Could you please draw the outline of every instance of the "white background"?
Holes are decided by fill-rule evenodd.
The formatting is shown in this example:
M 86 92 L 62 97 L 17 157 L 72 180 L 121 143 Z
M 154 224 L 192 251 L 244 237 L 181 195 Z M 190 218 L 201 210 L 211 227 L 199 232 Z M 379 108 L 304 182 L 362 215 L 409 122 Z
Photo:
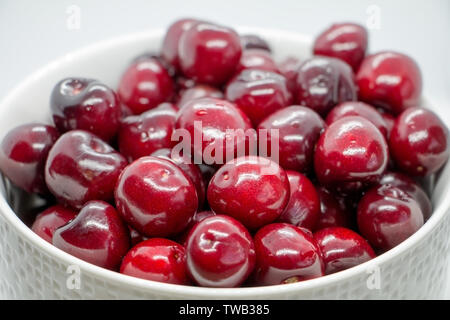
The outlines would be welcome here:
M 345 0 L 336 1 L 314 0 L 261 0 L 257 1 L 235 0 L 214 1 L 210 0 L 186 0 L 182 1 L 166 0 L 128 0 L 124 1 L 62 0 L 0 0 L 0 100 L 27 75 L 52 60 L 73 50 L 100 40 L 136 31 L 141 31 L 156 27 L 165 27 L 177 18 L 189 16 L 201 18 L 232 26 L 241 25 L 282 29 L 315 35 L 331 23 L 342 21 L 354 21 L 366 24 L 368 17 L 368 7 L 375 5 L 380 9 L 380 29 L 370 30 L 370 51 L 392 49 L 405 52 L 414 57 L 422 69 L 426 94 L 432 102 L 446 108 L 450 108 L 450 0 L 401 0 L 391 1 Z M 81 11 L 81 20 L 80 29 L 74 30 L 67 29 L 68 9 L 72 4 L 78 6 Z M 450 287 L 446 298 L 450 298 Z

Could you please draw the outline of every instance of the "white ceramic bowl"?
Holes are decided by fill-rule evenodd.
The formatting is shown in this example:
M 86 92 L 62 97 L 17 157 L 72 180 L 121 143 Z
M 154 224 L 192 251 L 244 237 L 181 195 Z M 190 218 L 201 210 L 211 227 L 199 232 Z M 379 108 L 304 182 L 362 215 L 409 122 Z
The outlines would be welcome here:
M 55 299 L 68 298 L 96 299 L 100 298 L 145 299 L 314 299 L 418 298 L 441 298 L 446 282 L 450 225 L 450 186 L 447 182 L 450 176 L 450 165 L 447 165 L 438 178 L 433 197 L 434 213 L 421 229 L 408 239 L 390 251 L 370 261 L 339 273 L 295 284 L 265 287 L 226 289 L 217 289 L 172 285 L 133 278 L 86 263 L 54 247 L 33 233 L 16 215 L 6 201 L 5 188 L 1 185 L 0 208 L 0 298 L 51 298 Z M 0 138 L 12 127 L 26 122 L 37 121 L 50 122 L 48 101 L 51 89 L 58 80 L 68 76 L 79 76 L 96 78 L 116 89 L 121 74 L 132 59 L 144 51 L 158 51 L 164 30 L 153 30 L 146 32 L 120 37 L 91 46 L 68 55 L 46 66 L 29 77 L 0 103 Z M 302 58 L 310 55 L 311 37 L 277 30 L 265 30 L 240 27 L 240 32 L 261 34 L 271 45 L 277 60 L 290 54 Z M 75 266 L 80 270 L 81 288 L 77 289 L 69 285 L 77 273 L 68 267 Z M 434 109 L 446 120 L 444 110 Z

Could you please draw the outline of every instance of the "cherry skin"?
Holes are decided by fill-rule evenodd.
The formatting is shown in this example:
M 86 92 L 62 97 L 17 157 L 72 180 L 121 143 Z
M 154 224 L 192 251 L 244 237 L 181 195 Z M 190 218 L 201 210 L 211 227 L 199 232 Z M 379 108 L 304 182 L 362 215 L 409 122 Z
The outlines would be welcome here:
M 292 102 L 292 96 L 287 87 L 286 79 L 282 75 L 268 71 L 252 69 L 247 69 L 235 76 L 227 85 L 225 95 L 227 100 L 234 102 L 250 119 L 255 127 L 265 118 L 276 111 L 288 105 Z
M 387 129 L 387 139 L 389 139 L 390 135 L 395 123 L 396 117 L 391 114 L 387 112 L 383 111 L 383 109 L 379 109 L 378 111 L 383 119 Z
M 212 98 L 223 99 L 223 92 L 216 88 L 208 85 L 199 84 L 194 86 L 183 91 L 177 103 L 181 110 L 185 104 L 190 101 L 195 99 L 204 98 Z
M 356 82 L 359 88 L 359 99 L 370 104 L 381 107 L 394 114 L 398 114 L 410 107 L 419 105 L 422 88 L 422 79 L 420 69 L 414 60 L 410 57 L 400 53 L 389 51 L 385 51 L 367 56 L 363 61 L 356 76 Z
M 184 285 L 188 284 L 188 279 L 186 271 L 186 256 L 184 247 L 173 241 L 162 238 L 153 238 L 144 241 L 136 245 L 127 253 L 122 262 L 120 269 L 120 273 L 131 276 L 143 279 L 167 283 Z
M 207 196 L 208 202 L 212 210 L 218 214 L 226 214 L 238 220 L 247 228 L 255 230 L 274 221 L 279 217 L 286 207 L 289 200 L 290 191 L 288 178 L 284 170 L 276 163 L 266 158 L 254 156 L 247 156 L 238 158 L 228 162 L 219 169 L 210 181 L 207 192 Z
M 130 234 L 131 246 L 133 247 L 138 244 L 144 241 L 149 239 L 149 238 L 143 235 L 133 228 L 128 225 L 128 227 Z
M 382 134 L 370 121 L 358 116 L 349 116 L 338 120 L 330 125 L 321 136 L 317 144 L 314 161 L 316 175 L 320 183 L 342 194 L 346 194 L 361 191 L 370 186 L 375 184 L 379 181 L 387 166 L 388 160 L 388 149 L 386 141 Z
M 148 156 L 153 152 L 161 148 L 171 148 L 176 142 L 171 140 L 175 127 L 178 111 L 171 103 L 163 103 L 157 107 L 147 111 L 139 115 L 134 115 L 126 117 L 122 121 L 118 136 L 118 144 L 121 154 L 125 156 L 130 162 L 143 156 Z
M 339 104 L 330 111 L 326 118 L 326 124 L 329 125 L 337 120 L 347 116 L 360 116 L 368 120 L 374 124 L 378 128 L 382 134 L 386 137 L 388 136 L 388 128 L 386 123 L 380 113 L 373 107 L 365 103 L 357 101 L 351 101 L 345 102 Z
M 278 219 L 278 221 L 287 223 L 311 230 L 314 229 L 319 218 L 320 210 L 320 201 L 316 190 L 313 184 L 306 176 L 294 171 L 286 171 L 290 186 L 290 198 L 288 204 L 283 212 Z
M 185 228 L 198 207 L 198 197 L 193 182 L 173 161 L 151 156 L 139 158 L 125 168 L 117 181 L 115 192 L 116 207 L 126 222 L 139 232 L 148 237 L 164 237 L 177 234 Z
M 112 140 L 115 136 L 119 128 L 121 115 L 121 107 L 116 93 L 110 88 L 96 80 L 81 78 L 66 78 L 57 83 L 53 89 L 50 100 L 50 104 L 53 120 L 58 130 L 62 133 L 76 129 L 85 130 L 93 133 L 106 141 Z
M 268 52 L 271 52 L 270 46 L 268 44 L 265 40 L 260 37 L 261 36 L 250 34 L 246 34 L 248 35 L 242 35 L 240 36 L 242 49 L 244 50 L 251 49 L 255 49 L 264 50 Z
M 323 260 L 325 264 L 325 273 L 330 274 L 350 268 L 375 258 L 376 256 L 372 248 L 365 239 L 355 232 L 349 229 L 340 227 L 330 227 L 319 231 L 314 234 L 314 237 L 323 255 Z
M 45 168 L 45 180 L 50 191 L 61 204 L 75 208 L 81 208 L 88 200 L 103 200 L 107 201 L 112 200 L 114 189 L 118 176 L 127 164 L 126 160 L 123 156 L 102 140 L 96 136 L 86 131 L 78 130 L 73 130 L 62 135 L 56 142 L 50 151 L 47 160 Z
M 233 130 L 247 132 L 252 128 L 250 121 L 244 113 L 232 103 L 225 100 L 209 98 L 203 98 L 190 101 L 184 105 L 178 117 L 177 124 L 177 128 L 186 130 L 190 137 L 189 141 L 181 140 L 183 150 L 191 151 L 194 158 L 194 163 L 204 163 L 210 165 L 220 165 L 233 158 L 242 151 L 245 155 L 248 151 L 248 146 L 256 144 L 256 132 L 249 131 L 250 135 L 241 135 L 237 134 L 230 136 L 228 130 Z M 227 143 L 227 138 L 233 138 L 234 143 Z M 190 146 L 186 145 L 190 142 Z
M 296 94 L 296 83 L 298 75 L 298 71 L 300 66 L 302 63 L 302 61 L 295 57 L 291 56 L 289 56 L 279 64 L 278 68 L 279 68 L 280 72 L 286 79 L 287 87 L 290 92 L 294 97 Z
M 184 246 L 186 246 L 186 242 L 189 234 L 193 227 L 203 220 L 209 217 L 217 215 L 216 214 L 216 213 L 212 211 L 197 211 L 194 215 L 190 221 L 188 225 L 182 233 L 176 237 L 176 241 Z
M 297 93 L 296 95 L 297 103 L 308 107 L 319 113 L 324 118 L 330 110 L 336 105 L 345 101 L 354 101 L 357 97 L 357 93 L 354 81 L 354 75 L 350 66 L 344 62 L 338 59 L 326 57 L 316 56 L 304 61 L 299 68 L 296 86 Z
M 297 282 L 319 277 L 325 275 L 325 268 L 321 252 L 312 234 L 298 227 L 284 223 L 274 223 L 261 228 L 256 234 L 254 238 L 256 257 L 256 264 L 254 274 L 254 281 L 255 285 L 273 285 Z
M 279 146 L 279 163 L 285 170 L 293 170 L 305 173 L 311 171 L 313 163 L 314 151 L 315 146 L 321 134 L 326 126 L 321 117 L 311 109 L 303 106 L 291 106 L 279 110 L 270 115 L 259 124 L 258 129 L 260 142 L 267 140 L 267 150 L 271 150 L 271 145 L 272 139 L 277 139 Z M 276 130 L 277 137 L 272 137 L 272 130 Z M 266 132 L 261 129 L 267 129 L 267 139 L 264 133 Z
M 114 207 L 103 201 L 94 200 L 86 203 L 76 218 L 64 226 L 56 230 L 53 236 L 53 245 L 62 250 L 80 259 L 104 268 L 115 270 L 118 266 L 130 247 L 130 238 L 128 229 L 121 219 Z
M 1 142 L 0 149 L 0 170 L 17 186 L 30 193 L 34 193 L 47 194 L 48 192 L 44 177 L 44 169 L 46 160 L 50 149 L 58 138 L 59 134 L 55 127 L 36 123 L 31 123 L 18 126 L 8 132 Z
M 449 136 L 447 127 L 438 116 L 431 111 L 426 109 L 416 108 L 409 108 L 399 115 L 395 123 L 390 136 L 389 143 L 391 154 L 396 164 L 400 169 L 408 174 L 415 176 L 428 176 L 436 172 L 447 162 L 449 155 Z
M 35 233 L 48 242 L 52 244 L 53 233 L 59 228 L 65 225 L 72 220 L 77 216 L 78 212 L 64 207 L 60 205 L 55 205 L 50 207 L 42 212 L 38 214 L 31 228 Z
M 247 49 L 242 52 L 241 58 L 236 70 L 236 73 L 240 73 L 242 70 L 249 69 L 255 69 L 273 72 L 279 73 L 280 72 L 276 64 L 271 55 L 269 51 L 258 49 Z
M 179 40 L 178 53 L 180 67 L 185 76 L 193 79 L 197 82 L 218 86 L 224 84 L 233 74 L 239 62 L 242 52 L 239 35 L 233 30 L 226 27 L 204 22 L 199 22 L 184 32 Z
M 250 234 L 244 226 L 239 222 L 231 217 L 222 215 L 217 215 L 206 218 L 194 226 L 188 236 L 186 243 L 187 266 L 189 275 L 198 285 L 206 287 L 236 287 L 246 280 L 253 270 L 255 262 L 255 253 L 254 244 Z
M 349 64 L 356 73 L 366 53 L 368 45 L 368 34 L 366 29 L 362 25 L 351 23 L 337 23 L 339 24 L 334 24 L 321 33 L 316 39 L 313 46 L 314 55 L 319 55 L 332 57 L 340 59 Z
M 154 58 L 143 58 L 132 63 L 123 74 L 119 84 L 118 93 L 120 100 L 130 109 L 133 114 L 140 114 L 157 106 L 162 103 L 170 100 L 174 93 L 174 83 L 167 70 L 159 60 Z
M 359 229 L 362 236 L 366 238 L 373 247 L 382 250 L 389 250 L 402 242 L 417 231 L 423 225 L 424 219 L 423 214 L 417 201 L 408 194 L 399 188 L 388 185 L 382 185 L 371 189 L 363 196 L 358 206 L 357 219 Z
M 352 225 L 351 216 L 351 211 L 346 204 L 343 198 L 333 194 L 324 187 L 322 186 L 317 187 L 317 192 L 319 197 L 320 205 L 320 212 L 318 220 L 315 227 L 315 230 L 319 230 L 330 227 L 343 227 L 348 228 Z

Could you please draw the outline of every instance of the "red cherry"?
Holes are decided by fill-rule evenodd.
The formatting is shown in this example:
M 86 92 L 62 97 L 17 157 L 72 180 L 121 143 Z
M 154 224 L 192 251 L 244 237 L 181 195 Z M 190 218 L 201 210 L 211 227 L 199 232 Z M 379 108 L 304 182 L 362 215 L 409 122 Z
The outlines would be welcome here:
M 438 116 L 430 110 L 418 108 L 409 108 L 398 116 L 391 133 L 389 141 L 390 152 L 395 162 L 400 169 L 408 174 L 415 176 L 428 176 L 437 171 L 447 162 L 449 155 L 449 143 L 448 130 L 446 126 Z
M 50 191 L 57 199 L 61 203 L 76 208 L 81 208 L 88 200 L 112 200 L 115 185 L 119 175 L 127 163 L 126 159 L 105 142 L 94 135 L 88 132 L 80 130 L 73 130 L 62 135 L 56 142 L 50 151 L 47 160 L 45 170 L 45 180 Z
M 268 52 L 271 52 L 270 46 L 268 44 L 265 40 L 260 37 L 261 36 L 250 34 L 246 34 L 248 35 L 242 35 L 240 36 L 242 49 L 244 50 L 249 49 L 255 49 L 264 50 Z
M 255 127 L 265 118 L 276 111 L 288 105 L 292 102 L 292 96 L 287 87 L 286 79 L 281 75 L 273 72 L 260 70 L 248 69 L 243 71 L 233 78 L 227 85 L 225 95 L 227 100 L 234 102 L 251 120 Z
M 359 99 L 365 101 L 373 105 L 381 107 L 395 114 L 399 114 L 407 108 L 417 106 L 420 101 L 422 86 L 421 72 L 415 61 L 408 56 L 400 53 L 390 51 L 387 51 L 367 56 L 363 61 L 356 76 L 356 81 L 359 88 Z
M 85 261 L 107 269 L 115 270 L 119 265 L 123 257 L 129 249 L 130 243 L 128 228 L 122 221 L 114 207 L 105 202 L 95 200 L 87 203 L 81 210 L 77 217 L 69 223 L 62 227 L 56 230 L 53 236 L 53 245 L 62 250 L 72 255 Z
M 212 178 L 208 187 L 207 194 L 208 201 L 212 210 L 218 214 L 226 214 L 238 220 L 250 229 L 257 229 L 276 220 L 284 210 L 289 200 L 289 182 L 285 171 L 276 163 L 268 159 L 255 156 L 247 156 L 238 158 L 228 162 L 220 168 Z
M 115 197 L 117 209 L 126 222 L 143 235 L 151 237 L 163 237 L 177 234 L 185 228 L 198 207 L 198 198 L 193 182 L 175 163 L 166 159 L 150 156 L 139 158 L 124 169 L 117 182 Z
M 295 226 L 283 223 L 274 223 L 266 226 L 260 229 L 256 234 L 254 238 L 256 257 L 256 263 L 254 275 L 254 280 L 256 285 L 272 285 L 296 282 L 319 277 L 325 274 L 324 264 L 320 250 L 312 234 L 302 229 Z
M 126 117 L 122 121 L 118 136 L 118 143 L 120 152 L 126 157 L 128 161 L 132 161 L 143 156 L 148 156 L 153 152 L 161 148 L 170 148 L 177 143 L 172 140 L 172 134 L 175 129 L 176 120 L 178 111 L 171 103 L 163 103 L 157 107 L 147 111 L 139 115 L 134 115 Z
M 144 241 L 135 246 L 127 253 L 122 262 L 120 269 L 120 273 L 139 278 L 154 281 L 176 284 L 188 284 L 188 280 L 186 272 L 186 257 L 184 247 L 173 241 L 162 238 L 153 238 Z
M 319 218 L 320 206 L 319 198 L 315 187 L 309 179 L 300 173 L 293 171 L 286 171 L 290 186 L 290 198 L 288 204 L 283 212 L 279 217 L 278 221 L 287 223 L 311 230 L 314 229 Z
M 396 118 L 391 114 L 387 112 L 382 109 L 379 109 L 378 111 L 383 119 L 385 123 L 387 130 L 387 137 L 389 140 L 390 134 L 394 126 Z
M 222 91 L 212 86 L 199 84 L 187 89 L 182 92 L 180 97 L 177 103 L 181 110 L 184 105 L 192 100 L 196 99 L 205 98 L 213 98 L 222 99 L 223 95 Z
M 320 203 L 320 212 L 318 220 L 316 224 L 315 230 L 319 230 L 330 227 L 343 227 L 348 228 L 352 225 L 351 212 L 350 208 L 346 204 L 344 198 L 337 195 L 333 194 L 325 188 L 321 186 L 322 187 L 317 187 L 317 192 L 319 197 Z
M 189 274 L 194 281 L 201 286 L 212 287 L 236 287 L 246 280 L 253 270 L 255 261 L 255 251 L 253 241 L 247 229 L 240 223 L 236 220 L 230 217 L 222 215 L 215 215 L 207 218 L 195 225 L 189 234 L 186 243 L 187 266 Z
M 365 56 L 368 45 L 368 34 L 366 29 L 362 25 L 351 23 L 341 23 L 337 24 L 334 24 L 321 33 L 315 40 L 313 50 L 315 55 L 320 55 L 332 57 L 340 59 L 349 64 L 353 69 L 356 72 Z
M 46 160 L 50 149 L 60 135 L 54 127 L 41 124 L 33 123 L 19 126 L 9 131 L 3 139 L 0 146 L 0 168 L 4 175 L 8 177 L 14 184 L 30 193 L 34 193 L 47 194 L 48 192 L 44 177 L 44 169 Z
M 369 242 L 373 247 L 383 250 L 389 250 L 402 242 L 417 231 L 423 225 L 424 219 L 418 203 L 408 194 L 399 188 L 388 185 L 383 185 L 370 189 L 363 197 L 358 206 L 357 220 L 359 229 L 361 233 Z
M 35 233 L 48 242 L 52 244 L 52 238 L 55 230 L 63 226 L 72 220 L 77 216 L 78 212 L 72 210 L 64 207 L 60 205 L 54 205 L 49 208 L 38 214 L 31 228 Z
M 302 61 L 295 57 L 289 56 L 279 64 L 278 68 L 279 68 L 280 72 L 286 79 L 287 88 L 291 93 L 294 97 L 296 94 L 296 84 L 298 75 L 298 71 L 300 66 L 302 63 Z
M 354 101 L 357 97 L 356 88 L 354 82 L 354 75 L 350 66 L 344 62 L 338 59 L 326 57 L 316 56 L 304 61 L 299 68 L 296 86 L 297 93 L 296 95 L 297 103 L 310 108 L 317 112 L 324 118 L 330 110 L 336 105 L 345 101 Z
M 270 115 L 258 125 L 258 130 L 260 142 L 263 141 L 261 136 L 263 133 L 262 129 L 267 129 L 267 150 L 271 150 L 272 146 L 272 140 L 277 139 L 279 146 L 279 164 L 285 169 L 290 170 L 294 170 L 305 173 L 311 171 L 313 163 L 314 149 L 317 142 L 326 125 L 320 116 L 315 112 L 308 108 L 300 106 L 291 106 L 282 109 Z M 276 130 L 277 137 L 272 136 L 272 129 Z
M 321 184 L 339 192 L 344 194 L 362 190 L 367 187 L 377 183 L 386 169 L 388 161 L 388 150 L 386 140 L 379 130 L 369 121 L 359 116 L 350 116 L 340 119 L 333 123 L 324 131 L 317 144 L 314 162 L 316 175 Z
M 323 229 L 314 234 L 314 237 L 323 255 L 323 258 L 325 265 L 326 274 L 330 274 L 350 268 L 370 260 L 376 257 L 374 251 L 364 238 L 352 230 L 340 227 L 333 227 L 329 228 Z
M 174 83 L 167 70 L 159 60 L 154 58 L 143 58 L 131 64 L 124 73 L 120 81 L 118 92 L 121 101 L 130 109 L 133 114 L 140 114 L 150 109 L 154 108 L 160 104 L 171 99 L 174 93 Z
M 188 225 L 182 233 L 176 237 L 176 241 L 181 244 L 185 246 L 186 245 L 186 241 L 189 234 L 193 227 L 201 221 L 209 217 L 214 216 L 217 214 L 212 211 L 197 211 L 194 215 L 190 221 Z
M 242 52 L 239 35 L 233 30 L 226 27 L 204 22 L 199 22 L 184 32 L 179 40 L 178 53 L 180 67 L 186 76 L 193 79 L 197 82 L 214 85 L 220 85 L 225 83 L 233 74 L 239 62 Z
M 279 73 L 280 72 L 276 64 L 271 55 L 267 50 L 259 49 L 248 49 L 243 51 L 238 65 L 235 73 L 239 73 L 243 70 L 248 69 L 255 69 L 273 72 Z

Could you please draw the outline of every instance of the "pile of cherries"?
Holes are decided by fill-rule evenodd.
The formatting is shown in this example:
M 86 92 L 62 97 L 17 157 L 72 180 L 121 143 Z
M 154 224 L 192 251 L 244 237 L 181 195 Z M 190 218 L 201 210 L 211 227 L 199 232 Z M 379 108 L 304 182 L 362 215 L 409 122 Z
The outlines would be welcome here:
M 335 24 L 319 35 L 314 42 L 312 57 L 302 61 L 292 56 L 277 64 L 268 44 L 256 35 L 238 35 L 233 29 L 205 21 L 185 19 L 172 23 L 165 36 L 160 54 L 147 53 L 137 57 L 123 73 L 117 92 L 97 80 L 73 77 L 61 80 L 51 92 L 50 107 L 54 126 L 36 123 L 22 125 L 12 130 L 4 137 L 0 147 L 0 169 L 16 187 L 46 198 L 50 206 L 36 217 L 31 229 L 54 246 L 87 262 L 139 278 L 176 284 L 224 287 L 274 285 L 302 281 L 341 271 L 367 261 L 399 244 L 419 229 L 433 212 L 429 197 L 419 182 L 436 173 L 449 159 L 448 130 L 437 114 L 421 107 L 422 80 L 420 70 L 412 58 L 402 53 L 387 51 L 367 55 L 368 35 L 364 27 L 351 23 Z M 255 154 L 237 156 L 224 164 L 219 160 L 196 164 L 191 158 L 203 154 L 213 144 L 226 154 L 247 143 L 247 136 L 227 145 L 227 130 L 253 129 L 278 129 L 279 163 Z M 203 138 L 189 155 L 173 153 L 176 142 L 171 138 L 178 128 Z M 193 124 L 201 120 L 201 129 Z

